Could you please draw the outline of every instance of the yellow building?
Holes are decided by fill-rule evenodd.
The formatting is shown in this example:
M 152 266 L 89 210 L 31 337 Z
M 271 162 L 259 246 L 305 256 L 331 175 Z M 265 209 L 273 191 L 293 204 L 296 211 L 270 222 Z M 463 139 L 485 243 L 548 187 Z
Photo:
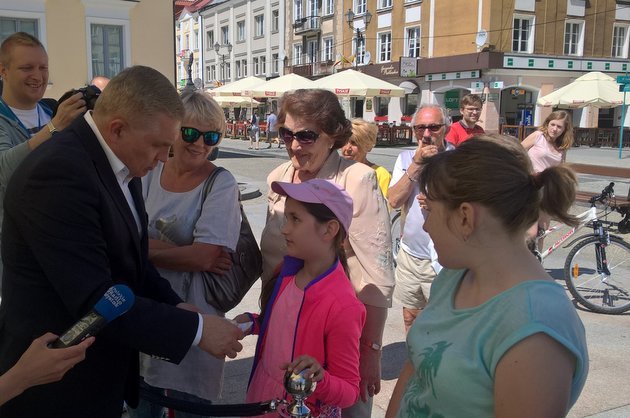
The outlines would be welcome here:
M 33 34 L 44 44 L 49 56 L 49 85 L 45 97 L 59 98 L 66 91 L 86 85 L 94 76 L 103 75 L 111 78 L 126 67 L 139 64 L 153 67 L 161 72 L 171 80 L 175 79 L 174 59 L 175 55 L 173 20 L 173 0 L 168 0 L 1 0 L 0 5 L 0 42 L 13 32 L 24 31 Z

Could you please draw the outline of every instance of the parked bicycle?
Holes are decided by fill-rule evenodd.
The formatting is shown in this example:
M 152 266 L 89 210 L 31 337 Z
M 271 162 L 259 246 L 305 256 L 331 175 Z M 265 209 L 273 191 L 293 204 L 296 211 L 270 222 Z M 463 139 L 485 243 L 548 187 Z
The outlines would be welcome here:
M 630 203 L 617 203 L 614 192 L 614 183 L 611 182 L 599 195 L 594 196 L 589 200 L 590 208 L 578 216 L 580 223 L 577 227 L 572 228 L 547 249 L 541 252 L 536 251 L 537 257 L 542 261 L 581 229 L 586 226 L 594 232 L 577 237 L 562 248 L 571 248 L 564 265 L 564 276 L 567 288 L 579 304 L 592 311 L 609 314 L 619 314 L 630 310 L 630 244 L 620 237 L 609 232 L 611 231 L 626 234 L 630 231 Z M 537 242 L 551 233 L 567 226 L 556 225 L 538 234 Z M 619 222 L 608 221 L 607 216 L 614 212 L 620 213 L 624 218 Z M 603 208 L 598 214 L 597 203 L 602 204 Z

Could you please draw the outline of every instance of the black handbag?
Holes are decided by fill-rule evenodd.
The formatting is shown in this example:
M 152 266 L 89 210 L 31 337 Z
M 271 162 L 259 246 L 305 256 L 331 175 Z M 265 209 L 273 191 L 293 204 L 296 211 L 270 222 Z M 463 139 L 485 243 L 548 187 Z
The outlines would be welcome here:
M 205 298 L 207 302 L 221 312 L 226 312 L 237 306 L 262 273 L 262 255 L 244 211 L 239 196 L 239 205 L 242 218 L 239 237 L 235 252 L 231 253 L 232 262 L 233 264 L 230 270 L 224 274 L 220 274 L 209 272 L 203 272 Z M 217 166 L 205 181 L 202 196 L 204 202 L 211 190 L 217 175 L 226 169 Z

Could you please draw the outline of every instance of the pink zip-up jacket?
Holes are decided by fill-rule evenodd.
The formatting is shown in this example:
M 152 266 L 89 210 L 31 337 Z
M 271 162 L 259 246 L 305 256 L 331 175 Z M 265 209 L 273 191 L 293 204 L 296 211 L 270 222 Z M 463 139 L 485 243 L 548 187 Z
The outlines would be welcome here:
M 322 403 L 343 408 L 351 406 L 358 400 L 360 376 L 359 371 L 359 345 L 366 314 L 364 305 L 358 299 L 341 263 L 337 261 L 328 271 L 312 280 L 304 289 L 304 296 L 296 324 L 283 324 L 283 326 L 294 326 L 296 330 L 293 345 L 293 360 L 301 355 L 308 355 L 316 359 L 325 369 L 322 381 L 318 382 L 315 392 L 307 400 L 308 405 L 317 411 Z M 293 277 L 303 266 L 303 260 L 286 256 L 268 306 L 268 311 L 264 318 L 254 316 L 253 334 L 259 334 L 250 382 L 265 347 L 265 340 L 268 321 L 275 303 Z

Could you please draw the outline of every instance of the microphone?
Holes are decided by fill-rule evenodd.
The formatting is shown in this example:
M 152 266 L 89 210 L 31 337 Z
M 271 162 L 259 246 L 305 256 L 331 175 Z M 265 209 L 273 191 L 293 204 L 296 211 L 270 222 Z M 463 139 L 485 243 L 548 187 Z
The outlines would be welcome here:
M 131 289 L 127 285 L 118 284 L 109 288 L 89 313 L 82 318 L 50 345 L 51 348 L 64 348 L 75 345 L 87 338 L 96 334 L 106 325 L 110 322 L 128 311 L 133 305 L 135 301 L 135 297 Z

